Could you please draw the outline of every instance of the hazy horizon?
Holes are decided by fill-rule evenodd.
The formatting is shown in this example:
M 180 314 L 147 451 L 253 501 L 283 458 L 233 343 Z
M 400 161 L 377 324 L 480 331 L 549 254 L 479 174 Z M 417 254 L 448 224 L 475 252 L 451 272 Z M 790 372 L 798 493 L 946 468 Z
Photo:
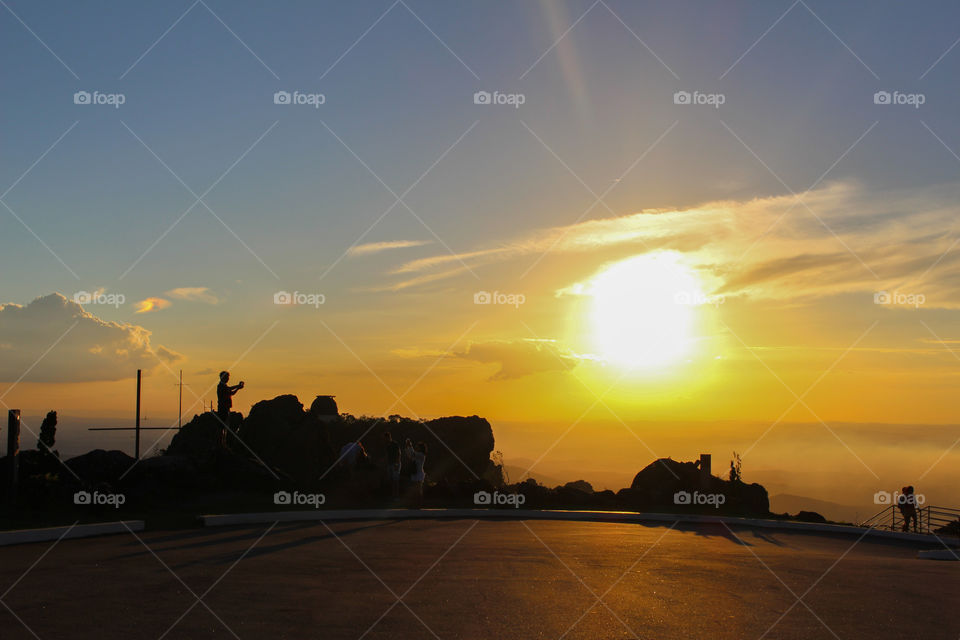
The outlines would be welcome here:
M 864 518 L 881 509 L 872 501 L 875 491 L 897 491 L 908 479 L 930 504 L 952 505 L 956 495 L 953 476 L 946 467 L 938 469 L 934 455 L 950 449 L 960 425 L 834 424 L 830 426 L 852 447 L 869 447 L 869 455 L 861 462 L 847 451 L 851 465 L 839 451 L 824 459 L 816 454 L 832 436 L 820 423 L 784 423 L 779 426 L 786 434 L 768 433 L 769 447 L 749 450 L 743 457 L 744 481 L 763 484 L 772 498 L 784 494 L 828 502 L 847 507 Z M 694 462 L 702 452 L 712 454 L 714 475 L 726 477 L 734 449 L 742 455 L 770 423 L 634 423 L 619 427 L 587 422 L 575 426 L 565 438 L 555 441 L 564 430 L 551 423 L 502 423 L 489 419 L 494 432 L 496 450 L 502 453 L 509 481 L 518 482 L 523 472 L 549 486 L 585 479 L 597 490 L 628 488 L 635 474 L 659 456 Z M 95 448 L 117 449 L 133 455 L 133 432 L 88 432 L 87 427 L 130 427 L 134 418 L 60 415 L 56 446 L 64 457 L 80 455 Z M 141 443 L 143 455 L 149 456 L 166 447 L 176 431 L 177 417 L 143 414 L 143 426 L 171 428 L 167 431 L 143 431 Z M 828 518 L 852 520 L 851 510 L 825 507 L 820 510 Z M 43 414 L 23 413 L 23 423 L 36 432 Z M 898 439 L 908 429 L 919 435 L 906 443 Z M 36 445 L 25 431 L 21 446 L 30 448 Z M 601 430 L 606 438 L 599 444 L 591 434 Z M 184 413 L 184 425 L 192 419 L 194 413 Z M 732 438 L 730 431 L 747 431 Z M 351 413 L 348 408 L 340 406 L 343 413 Z M 366 443 L 376 451 L 376 442 Z M 0 444 L 0 451 L 5 451 L 5 441 Z M 473 415 L 469 410 L 458 415 Z

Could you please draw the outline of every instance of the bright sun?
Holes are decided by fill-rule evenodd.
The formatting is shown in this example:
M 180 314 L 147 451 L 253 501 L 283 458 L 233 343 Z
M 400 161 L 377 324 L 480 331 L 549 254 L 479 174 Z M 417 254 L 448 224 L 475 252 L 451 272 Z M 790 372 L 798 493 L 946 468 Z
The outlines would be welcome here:
M 593 342 L 602 359 L 632 369 L 659 369 L 683 359 L 693 344 L 694 303 L 703 297 L 699 281 L 694 272 L 682 262 L 680 254 L 673 252 L 659 252 L 634 257 L 612 265 L 594 277 L 588 288 L 593 300 L 591 313 Z

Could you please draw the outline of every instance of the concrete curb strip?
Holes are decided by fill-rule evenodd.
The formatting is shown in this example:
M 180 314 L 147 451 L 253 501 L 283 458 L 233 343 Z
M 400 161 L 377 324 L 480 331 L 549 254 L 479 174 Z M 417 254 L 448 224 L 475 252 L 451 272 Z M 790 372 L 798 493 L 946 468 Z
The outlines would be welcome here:
M 922 550 L 918 552 L 918 559 L 940 560 L 955 561 L 960 560 L 960 552 L 947 549 L 938 549 L 934 550 Z
M 69 539 L 114 534 L 125 533 L 129 530 L 136 531 L 142 531 L 145 527 L 144 521 L 140 520 L 133 521 L 79 524 L 72 527 L 68 526 L 7 531 L 0 532 L 0 546 L 38 542 L 54 541 L 62 538 Z
M 691 514 L 637 513 L 627 512 L 503 509 L 481 509 L 456 508 L 452 509 L 426 509 L 418 510 L 394 509 L 281 511 L 273 512 L 206 515 L 199 517 L 204 526 L 223 526 L 280 522 L 369 520 L 394 519 L 430 519 L 449 518 L 472 519 L 504 519 L 619 522 L 652 522 L 698 524 L 725 524 L 758 528 L 861 536 L 909 542 L 939 543 L 936 537 L 925 534 L 869 529 L 854 526 Z M 960 541 L 942 539 L 947 545 L 960 545 Z

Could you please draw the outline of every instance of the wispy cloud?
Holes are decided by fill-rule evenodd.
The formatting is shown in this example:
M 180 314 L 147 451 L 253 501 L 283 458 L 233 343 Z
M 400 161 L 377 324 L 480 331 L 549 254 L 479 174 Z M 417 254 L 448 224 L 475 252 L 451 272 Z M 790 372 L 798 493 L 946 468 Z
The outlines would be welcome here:
M 157 297 L 149 297 L 134 304 L 136 308 L 135 313 L 140 314 L 154 312 L 167 308 L 172 304 L 169 300 Z
M 391 350 L 392 355 L 405 359 L 432 359 L 448 357 L 488 365 L 498 365 L 489 381 L 511 380 L 541 373 L 570 371 L 583 360 L 594 358 L 592 356 L 576 354 L 555 340 L 545 339 L 489 339 L 469 342 L 463 349 L 453 352 L 415 347 L 411 348 L 399 348 Z
M 960 184 L 909 190 L 870 191 L 855 182 L 836 182 L 807 193 L 800 204 L 792 195 L 714 202 L 683 210 L 653 209 L 622 216 L 590 220 L 569 226 L 540 229 L 492 246 L 474 248 L 458 255 L 440 254 L 405 262 L 393 269 L 389 275 L 406 277 L 383 287 L 398 290 L 458 276 L 464 268 L 450 269 L 452 264 L 476 267 L 507 261 L 526 262 L 517 265 L 522 270 L 543 255 L 592 254 L 594 261 L 629 252 L 637 254 L 655 250 L 673 250 L 683 253 L 717 292 L 729 296 L 746 295 L 756 298 L 799 300 L 853 292 L 899 291 L 924 294 L 926 306 L 960 307 L 960 244 L 951 230 L 960 218 Z
M 165 295 L 177 299 L 207 303 L 208 304 L 217 304 L 220 300 L 208 287 L 180 287 L 167 291 Z
M 490 340 L 470 343 L 464 351 L 455 354 L 457 357 L 482 363 L 498 364 L 499 368 L 490 379 L 495 380 L 509 380 L 546 372 L 566 372 L 577 366 L 582 358 L 572 353 L 553 340 L 530 339 L 518 340 Z
M 155 350 L 156 355 L 161 359 L 169 364 L 178 362 L 184 359 L 184 356 L 164 346 L 160 345 Z
M 388 241 L 360 244 L 353 247 L 346 253 L 350 256 L 356 256 L 367 255 L 389 250 L 424 246 L 432 243 L 428 240 L 400 240 L 396 241 Z

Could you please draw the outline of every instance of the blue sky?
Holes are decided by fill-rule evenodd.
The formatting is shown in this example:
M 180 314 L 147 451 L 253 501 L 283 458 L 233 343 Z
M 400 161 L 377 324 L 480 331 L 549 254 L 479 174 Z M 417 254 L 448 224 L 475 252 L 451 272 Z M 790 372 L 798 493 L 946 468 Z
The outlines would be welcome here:
M 11 188 L 3 200 L 34 234 L 0 208 L 0 230 L 8 240 L 0 260 L 5 274 L 0 300 L 22 304 L 44 294 L 102 288 L 127 295 L 127 307 L 98 307 L 99 318 L 143 324 L 163 345 L 206 363 L 226 325 L 236 344 L 250 344 L 278 313 L 270 298 L 277 289 L 324 292 L 326 318 L 364 328 L 357 340 L 379 341 L 379 351 L 412 346 L 372 323 L 370 311 L 387 312 L 411 324 L 444 303 L 440 293 L 525 286 L 546 299 L 578 277 L 567 264 L 539 263 L 525 285 L 518 278 L 536 259 L 459 269 L 462 256 L 515 244 L 552 228 L 649 209 L 684 210 L 709 202 L 785 197 L 814 185 L 856 184 L 861 195 L 900 189 L 912 193 L 955 182 L 960 163 L 945 146 L 960 150 L 957 75 L 957 7 L 950 3 L 611 2 L 441 2 L 285 3 L 217 2 L 166 4 L 9 2 L 3 10 L 4 104 L 0 174 Z M 453 252 L 455 273 L 394 291 L 390 288 L 426 271 L 391 272 L 422 258 L 443 258 Z M 320 108 L 273 104 L 274 91 L 322 92 L 326 101 Z M 477 90 L 524 94 L 522 108 L 473 104 Z M 344 258 L 354 243 L 413 241 L 421 246 Z M 873 104 L 877 90 L 924 94 L 922 107 Z M 674 104 L 675 91 L 724 94 L 721 108 Z M 75 91 L 124 94 L 121 107 L 73 104 Z M 836 212 L 830 224 L 853 233 L 872 224 L 868 214 Z M 165 295 L 174 305 L 161 313 L 134 315 L 131 302 Z M 173 300 L 167 292 L 185 287 L 206 288 L 218 304 Z M 289 341 L 320 333 L 314 321 L 293 321 Z M 802 223 L 818 224 L 798 206 Z M 440 341 L 457 336 L 452 322 Z M 561 273 L 567 282 L 540 282 Z
M 589 195 L 520 123 L 524 121 L 596 192 L 616 177 L 676 119 L 681 123 L 654 154 L 610 193 L 613 209 L 691 205 L 708 200 L 784 193 L 786 189 L 718 122 L 723 119 L 795 192 L 805 189 L 876 120 L 878 128 L 830 174 L 833 179 L 853 177 L 871 186 L 918 186 L 952 181 L 960 166 L 920 123 L 923 119 L 949 146 L 960 145 L 955 78 L 960 54 L 949 54 L 922 79 L 918 79 L 957 38 L 950 3 L 844 5 L 812 2 L 795 6 L 757 43 L 791 3 L 611 3 L 595 6 L 521 81 L 520 77 L 592 3 L 376 3 L 211 3 L 195 5 L 137 64 L 133 64 L 191 4 L 138 5 L 10 2 L 10 8 L 80 77 L 76 78 L 7 11 L 4 23 L 4 151 L 0 167 L 8 185 L 75 121 L 79 123 L 4 199 L 86 283 L 116 288 L 117 278 L 194 199 L 123 125 L 129 126 L 199 195 L 275 122 L 276 126 L 207 197 L 208 203 L 281 279 L 307 285 L 392 202 L 393 198 L 321 123 L 321 119 L 396 192 L 403 191 L 474 122 L 480 121 L 444 162 L 409 195 L 409 205 L 455 250 L 564 220 L 545 193 L 590 203 Z M 125 279 L 124 286 L 145 293 L 203 278 L 203 286 L 225 287 L 236 278 L 257 282 L 274 277 L 200 205 Z M 31 279 L 5 283 L 5 300 L 25 301 L 44 290 L 72 290 L 73 278 L 8 214 L 4 232 L 18 241 L 1 259 L 29 268 Z M 683 89 L 724 92 L 729 98 L 722 110 L 678 114 L 668 97 Z M 369 239 L 433 239 L 401 205 Z M 484 88 L 526 93 L 527 103 L 518 110 L 472 108 L 471 93 Z M 877 89 L 925 92 L 928 99 L 921 109 L 879 109 L 870 99 Z M 328 99 L 321 109 L 277 107 L 270 98 L 279 89 L 323 92 Z M 122 108 L 74 106 L 73 90 L 125 93 Z M 663 60 L 664 66 L 617 20 L 618 16 Z M 347 49 L 379 17 L 381 21 L 345 55 Z M 206 5 L 251 49 L 251 54 Z M 738 65 L 719 78 L 751 46 Z

